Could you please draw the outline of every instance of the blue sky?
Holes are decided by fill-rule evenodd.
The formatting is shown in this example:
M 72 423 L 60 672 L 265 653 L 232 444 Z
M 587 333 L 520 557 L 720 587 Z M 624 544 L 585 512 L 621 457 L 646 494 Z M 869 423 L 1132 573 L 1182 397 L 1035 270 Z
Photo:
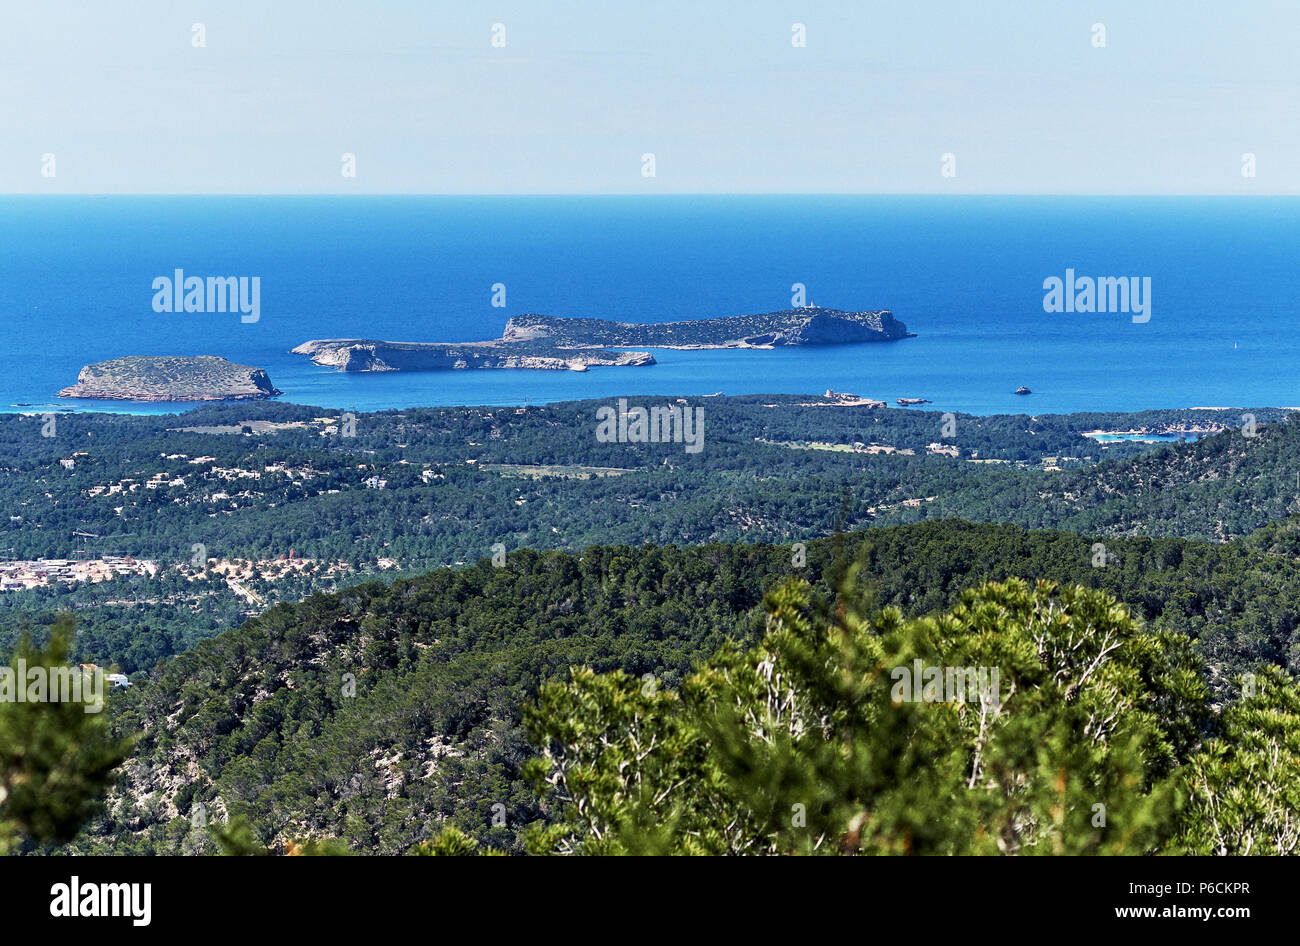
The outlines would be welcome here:
M 0 18 L 0 193 L 925 193 L 1300 194 L 1300 4 L 1293 0 L 1089 2 L 1074 0 L 908 0 L 904 2 L 596 2 L 589 0 L 465 3 L 307 0 L 98 0 L 8 0 Z M 1244 152 L 1256 154 L 1257 177 L 1240 174 Z M 341 175 L 342 154 L 356 155 L 356 178 Z M 491 46 L 492 24 L 505 24 L 505 48 Z M 794 23 L 806 24 L 807 46 L 791 45 Z M 655 178 L 642 177 L 642 154 L 655 154 Z M 940 174 L 943 154 L 955 155 L 956 177 Z M 1093 23 L 1105 24 L 1106 48 L 1093 46 Z M 206 48 L 191 45 L 195 22 L 206 28 Z M 56 177 L 41 176 L 42 156 L 53 153 Z

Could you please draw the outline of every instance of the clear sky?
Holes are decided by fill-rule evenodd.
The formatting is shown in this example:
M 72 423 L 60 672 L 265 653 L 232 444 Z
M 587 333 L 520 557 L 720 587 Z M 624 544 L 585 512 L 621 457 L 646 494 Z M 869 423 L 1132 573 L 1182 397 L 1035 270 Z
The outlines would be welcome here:
M 396 0 L 6 0 L 0 10 L 0 193 L 904 193 L 1297 194 L 1300 189 L 1300 6 L 1299 0 L 1017 0 L 792 1 L 472 0 L 457 3 Z M 1256 177 L 1242 177 L 1242 154 L 1256 154 Z M 355 154 L 356 177 L 342 175 L 342 154 Z M 655 154 L 655 177 L 642 176 L 644 153 Z M 491 45 L 495 23 L 505 24 L 505 47 Z M 806 47 L 791 44 L 796 22 L 806 27 Z M 941 174 L 944 153 L 954 155 L 956 177 Z M 206 47 L 193 46 L 195 23 L 204 25 Z M 46 154 L 54 154 L 55 177 L 41 175 Z M 1094 46 L 1095 23 L 1105 26 L 1105 48 Z

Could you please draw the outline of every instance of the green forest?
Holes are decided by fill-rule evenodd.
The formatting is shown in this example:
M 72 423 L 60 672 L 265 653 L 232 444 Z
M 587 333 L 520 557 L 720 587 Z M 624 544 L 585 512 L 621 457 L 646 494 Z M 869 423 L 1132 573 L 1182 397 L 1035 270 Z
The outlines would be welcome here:
M 706 399 L 706 449 L 696 456 L 669 445 L 604 444 L 593 438 L 595 401 L 527 408 L 451 408 L 355 415 L 275 404 L 210 406 L 178 416 L 60 415 L 55 437 L 41 437 L 39 418 L 0 417 L 9 559 L 66 558 L 77 549 L 150 558 L 165 566 L 151 576 L 0 592 L 0 638 L 9 660 L 93 661 L 131 674 L 99 716 L 43 713 L 40 704 L 0 704 L 0 844 L 13 853 L 696 854 L 1247 854 L 1293 853 L 1300 807 L 1300 518 L 1300 426 L 1273 410 L 985 417 L 845 406 L 807 395 Z M 919 667 L 997 668 L 996 694 L 899 696 L 897 677 Z M 1201 438 L 1187 443 L 1098 443 L 1085 432 L 1176 430 Z M 272 562 L 267 575 L 232 582 L 219 566 L 232 560 Z M 31 785 L 63 786 L 47 815 Z M 291 570 L 296 557 L 338 567 Z
M 292 602 L 380 575 L 386 580 L 474 562 L 497 547 L 580 551 L 592 545 L 802 541 L 846 530 L 946 519 L 1001 523 L 1095 535 L 1243 539 L 1300 511 L 1300 429 L 1279 409 L 1152 411 L 1131 414 L 1013 415 L 986 417 L 844 405 L 825 397 L 776 395 L 696 399 L 707 408 L 706 448 L 694 456 L 673 445 L 601 444 L 593 435 L 599 401 L 526 408 L 446 408 L 360 414 L 273 403 L 214 405 L 179 415 L 57 415 L 52 437 L 40 416 L 0 415 L 0 501 L 10 513 L 0 524 L 0 561 L 125 554 L 157 562 L 159 571 L 101 583 L 34 587 L 0 593 L 0 653 L 14 645 L 23 627 L 48 628 L 63 609 L 76 611 L 82 624 L 73 655 L 136 673 L 280 601 Z M 1204 440 L 1183 444 L 1097 443 L 1085 431 L 1201 430 Z M 241 580 L 242 595 L 216 567 L 233 560 L 261 563 Z M 310 562 L 303 570 L 276 564 L 291 556 Z M 1252 437 L 1243 433 L 1243 415 L 1259 424 Z M 1288 543 L 1275 529 L 1269 542 Z

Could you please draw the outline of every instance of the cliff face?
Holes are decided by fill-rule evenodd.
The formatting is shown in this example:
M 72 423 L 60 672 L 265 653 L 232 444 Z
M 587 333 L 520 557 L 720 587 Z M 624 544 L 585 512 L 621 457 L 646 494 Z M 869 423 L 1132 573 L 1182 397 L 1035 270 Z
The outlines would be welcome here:
M 906 337 L 906 326 L 892 317 L 889 312 L 867 313 L 848 313 L 838 315 L 828 312 L 820 312 L 797 322 L 788 329 L 778 333 L 773 344 L 802 345 L 843 344 L 893 340 Z
M 308 341 L 292 349 L 292 353 L 309 356 L 314 363 L 347 371 L 374 372 L 378 371 L 449 370 L 484 368 L 523 368 L 553 370 L 583 370 L 592 366 L 630 366 L 654 364 L 653 356 L 644 352 L 615 352 L 596 349 L 560 350 L 551 345 L 509 344 L 491 342 L 458 344 L 389 342 L 363 339 L 329 339 Z
M 216 356 L 130 356 L 94 363 L 83 367 L 79 373 L 77 383 L 60 391 L 58 397 L 158 401 L 205 401 L 259 399 L 277 396 L 282 393 L 274 387 L 264 369 L 234 363 Z

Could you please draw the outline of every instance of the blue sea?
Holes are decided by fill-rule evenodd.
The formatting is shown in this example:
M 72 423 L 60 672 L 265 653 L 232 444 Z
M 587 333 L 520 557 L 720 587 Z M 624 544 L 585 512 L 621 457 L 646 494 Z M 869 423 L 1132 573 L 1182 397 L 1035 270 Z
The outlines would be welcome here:
M 182 406 L 56 399 L 87 362 L 131 354 L 213 354 L 266 369 L 286 401 L 359 411 L 450 404 L 508 405 L 605 396 L 852 392 L 872 398 L 924 397 L 937 409 L 986 414 L 1211 406 L 1292 406 L 1300 404 L 1300 198 L 1168 198 L 821 196 L 705 197 L 108 197 L 0 197 L 0 298 L 4 316 L 0 363 L 0 410 L 80 409 L 163 412 Z M 308 338 L 355 337 L 416 341 L 465 341 L 498 337 L 510 315 L 529 313 L 653 322 L 789 309 L 794 283 L 806 285 L 808 302 L 843 309 L 889 308 L 917 337 L 892 343 L 763 351 L 655 351 L 656 366 L 568 372 L 505 370 L 345 375 L 288 352 Z M 260 276 L 261 319 L 244 325 L 237 314 L 155 313 L 151 282 L 178 269 L 192 276 Z M 1079 276 L 1142 276 L 1151 278 L 1151 321 L 1136 325 L 1126 313 L 1045 313 L 1043 282 L 1071 268 Z M 496 283 L 506 286 L 506 306 L 491 305 Z

